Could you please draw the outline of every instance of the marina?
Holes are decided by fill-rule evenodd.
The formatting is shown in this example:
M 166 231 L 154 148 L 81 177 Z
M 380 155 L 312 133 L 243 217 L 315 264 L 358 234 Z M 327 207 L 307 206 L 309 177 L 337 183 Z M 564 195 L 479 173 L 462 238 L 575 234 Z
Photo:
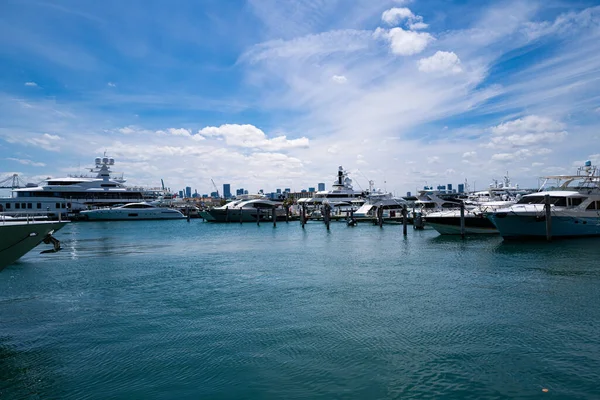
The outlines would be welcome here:
M 198 219 L 163 221 L 121 221 L 68 224 L 56 234 L 64 250 L 51 254 L 29 253 L 0 273 L 0 368 L 3 372 L 0 389 L 3 398 L 29 397 L 75 399 L 84 398 L 231 397 L 242 398 L 333 398 L 345 393 L 354 398 L 420 398 L 435 393 L 445 398 L 538 397 L 544 388 L 557 398 L 591 398 L 597 387 L 596 374 L 600 366 L 596 351 L 600 346 L 597 331 L 600 273 L 596 265 L 597 239 L 528 243 L 505 242 L 498 236 L 445 237 L 432 230 L 409 230 L 405 239 L 399 226 L 332 224 L 329 231 L 320 223 L 309 223 L 301 230 L 298 222 L 271 224 L 211 224 Z

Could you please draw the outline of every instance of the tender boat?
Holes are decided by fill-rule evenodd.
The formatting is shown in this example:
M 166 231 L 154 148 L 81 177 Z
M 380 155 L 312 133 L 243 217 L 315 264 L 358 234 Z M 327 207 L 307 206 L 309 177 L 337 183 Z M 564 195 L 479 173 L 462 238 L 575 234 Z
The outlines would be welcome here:
M 180 219 L 187 218 L 179 211 L 172 208 L 156 206 L 145 202 L 131 203 L 120 206 L 81 211 L 80 214 L 85 218 L 91 221 L 96 220 L 151 220 L 174 219 Z
M 43 241 L 47 243 L 54 243 L 54 251 L 61 249 L 58 241 L 51 235 L 60 229 L 69 222 L 65 221 L 43 221 L 14 219 L 9 217 L 0 216 L 0 271 L 17 260 L 31 250 L 37 246 Z
M 282 201 L 274 200 L 268 198 L 262 195 L 244 195 L 229 202 L 224 205 L 200 212 L 200 216 L 208 222 L 251 222 L 272 220 L 273 214 L 273 209 L 275 209 L 275 219 L 281 219 L 285 218 L 285 211 Z
M 598 169 L 587 160 L 585 166 L 578 168 L 577 175 L 566 175 L 546 177 L 546 181 L 540 191 L 523 196 L 517 203 L 508 207 L 499 209 L 488 215 L 504 239 L 539 239 L 546 238 L 548 233 L 553 237 L 579 237 L 600 236 L 600 191 Z M 547 190 L 543 189 L 550 180 L 559 181 L 555 189 Z M 549 203 L 551 223 L 546 223 L 546 203 Z M 550 226 L 550 233 L 546 230 Z

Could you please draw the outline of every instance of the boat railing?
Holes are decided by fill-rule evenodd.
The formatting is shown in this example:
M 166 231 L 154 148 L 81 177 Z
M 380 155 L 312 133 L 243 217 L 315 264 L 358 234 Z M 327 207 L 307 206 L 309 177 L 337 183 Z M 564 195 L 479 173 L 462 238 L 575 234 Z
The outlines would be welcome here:
M 31 211 L 27 212 L 19 211 L 4 211 L 0 213 L 0 223 L 12 222 L 19 221 L 33 222 L 38 221 L 45 221 L 57 219 L 60 221 L 63 219 L 62 213 L 55 214 L 44 211 Z

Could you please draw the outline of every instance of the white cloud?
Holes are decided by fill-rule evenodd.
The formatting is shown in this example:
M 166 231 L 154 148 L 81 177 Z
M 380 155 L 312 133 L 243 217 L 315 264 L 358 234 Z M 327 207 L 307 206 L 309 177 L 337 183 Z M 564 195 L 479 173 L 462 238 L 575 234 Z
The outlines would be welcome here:
M 474 151 L 471 151 L 463 153 L 462 158 L 466 159 L 467 158 L 472 158 L 476 156 L 478 154 Z
M 374 38 L 382 38 L 388 41 L 390 45 L 390 50 L 397 55 L 407 56 L 421 53 L 434 38 L 430 33 L 423 32 L 408 31 L 396 26 L 388 31 L 378 27 L 374 33 Z
M 427 162 L 430 164 L 439 163 L 440 159 L 438 156 L 429 156 L 431 157 L 427 157 Z
M 423 72 L 437 72 L 454 74 L 462 72 L 461 62 L 458 56 L 453 52 L 437 51 L 433 56 L 426 58 L 420 59 L 418 63 L 419 65 L 419 70 Z
M 381 17 L 382 21 L 390 25 L 395 25 L 404 20 L 411 20 L 415 18 L 415 16 L 410 9 L 406 8 L 392 8 L 383 12 Z
M 46 164 L 41 162 L 35 162 L 31 160 L 26 159 L 10 158 L 6 158 L 6 160 L 14 161 L 20 163 L 24 165 L 29 165 L 38 167 L 42 167 L 46 166 Z
M 564 124 L 547 117 L 534 115 L 530 115 L 525 117 L 502 123 L 490 129 L 493 136 L 487 147 L 523 147 L 562 142 L 568 134 L 564 129 Z
M 185 136 L 190 137 L 191 135 L 191 131 L 187 129 L 183 128 L 170 128 L 166 131 L 172 135 L 177 136 Z
M 249 148 L 256 148 L 266 150 L 277 150 L 297 148 L 307 148 L 309 145 L 309 139 L 305 137 L 288 140 L 286 136 L 280 136 L 269 139 L 261 129 L 249 124 L 242 125 L 234 124 L 227 124 L 217 127 L 206 127 L 198 131 L 198 134 L 207 137 L 223 137 L 227 145 Z
M 343 84 L 347 82 L 347 78 L 345 76 L 341 75 L 333 75 L 331 79 L 335 82 L 341 84 Z
M 108 82 L 107 85 L 110 87 L 114 87 L 118 86 L 116 84 L 112 82 Z
M 408 27 L 412 30 L 420 30 L 428 28 L 429 25 L 420 21 L 416 21 L 418 22 L 409 23 Z
M 535 150 L 529 149 L 520 149 L 515 151 L 511 153 L 497 153 L 492 155 L 491 160 L 493 161 L 506 162 L 510 162 L 514 161 L 521 160 L 535 156 L 545 155 L 550 154 L 552 150 L 545 148 Z
M 43 133 L 43 137 L 50 140 L 60 140 L 61 138 L 61 137 L 57 135 L 53 135 L 45 133 L 44 135 Z
M 57 135 L 44 134 L 39 137 L 32 137 L 25 140 L 25 143 L 38 147 L 40 147 L 48 151 L 59 151 L 60 147 L 53 143 L 62 138 Z
M 31 82 L 25 82 L 25 84 L 23 85 L 31 87 L 36 87 L 38 86 L 36 82 L 35 82 L 29 81 Z

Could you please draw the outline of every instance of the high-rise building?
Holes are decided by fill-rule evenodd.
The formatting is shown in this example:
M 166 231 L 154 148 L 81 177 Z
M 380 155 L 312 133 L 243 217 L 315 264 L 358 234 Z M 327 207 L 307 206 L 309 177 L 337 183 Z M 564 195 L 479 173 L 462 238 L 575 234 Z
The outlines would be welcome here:
M 325 189 L 325 183 L 318 183 L 318 191 L 324 191 Z
M 313 187 L 309 187 L 308 190 L 310 192 L 315 192 L 315 188 Z
M 284 191 L 288 193 L 291 193 L 291 189 L 289 188 L 285 188 Z
M 448 191 L 452 192 L 453 186 L 452 184 L 447 184 Z
M 243 194 L 247 195 L 248 194 L 248 190 L 243 190 Z
M 305 193 L 308 191 L 306 189 L 302 189 L 301 192 L 301 193 Z
M 219 197 L 218 192 L 211 192 L 210 195 L 211 198 L 217 198 Z
M 244 193 L 244 189 L 242 188 L 238 189 L 236 189 L 236 194 L 237 196 L 245 194 Z
M 410 197 L 412 196 L 410 195 L 412 195 L 410 191 L 406 193 L 408 194 L 405 196 Z
M 192 191 L 191 193 L 191 187 L 187 186 L 185 189 L 185 197 L 187 198 L 191 198 Z
M 464 193 L 464 184 L 458 184 L 458 193 Z
M 230 184 L 223 184 L 223 196 L 226 200 L 227 199 L 231 197 L 231 191 Z
M 276 189 L 276 193 L 279 194 L 281 194 L 281 189 Z
M 179 191 L 179 198 L 183 198 L 184 196 L 184 191 Z

